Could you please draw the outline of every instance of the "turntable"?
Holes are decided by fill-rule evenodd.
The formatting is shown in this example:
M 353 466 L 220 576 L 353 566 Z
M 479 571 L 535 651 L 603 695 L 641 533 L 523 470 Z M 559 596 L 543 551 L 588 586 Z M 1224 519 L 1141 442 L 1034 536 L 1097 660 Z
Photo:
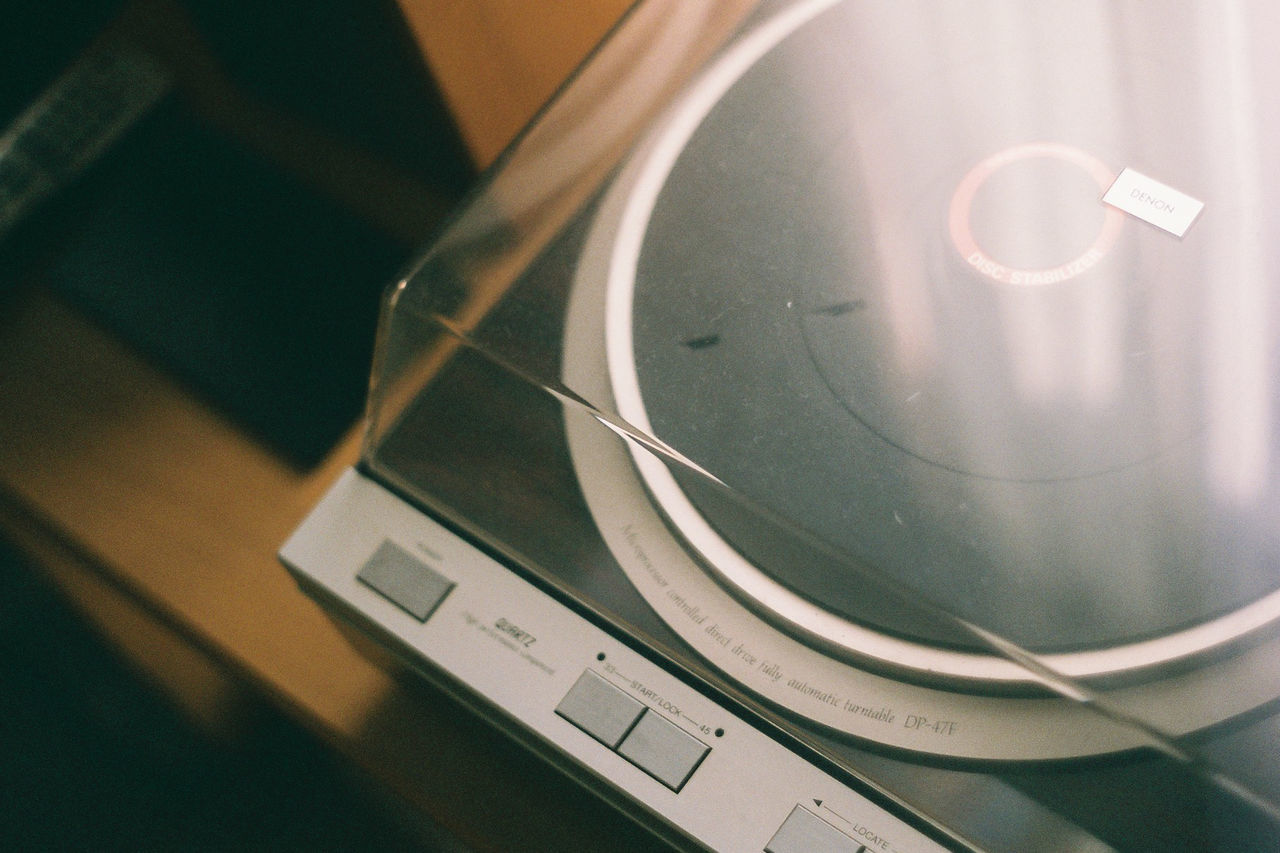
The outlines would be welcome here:
M 306 589 L 673 846 L 732 850 L 1093 849 L 1275 849 L 1280 832 L 1280 291 L 1273 282 L 1280 173 L 1268 152 L 1280 135 L 1270 48 L 1280 37 L 1280 15 L 1265 6 L 1193 6 L 1177 14 L 1144 3 L 1044 4 L 806 0 L 755 4 L 640 4 L 490 172 L 483 185 L 385 301 L 362 456 L 281 552 Z

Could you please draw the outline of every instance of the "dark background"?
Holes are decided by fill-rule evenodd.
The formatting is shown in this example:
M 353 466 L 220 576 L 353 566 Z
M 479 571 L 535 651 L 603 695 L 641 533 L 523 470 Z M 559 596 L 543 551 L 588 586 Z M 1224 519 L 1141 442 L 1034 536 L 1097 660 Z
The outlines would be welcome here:
M 0 122 L 9 126 L 90 44 L 113 41 L 153 56 L 172 78 L 175 88 L 98 160 L 0 240 L 0 289 L 38 278 L 183 380 L 268 445 L 302 467 L 316 463 L 359 412 L 364 393 L 380 295 L 473 179 L 469 160 L 397 10 L 390 0 L 326 0 L 322 2 L 86 2 L 6 3 L 6 25 L 0 28 Z
M 366 386 L 379 297 L 475 176 L 425 67 L 391 0 L 239 2 L 84 2 L 23 0 L 6 4 L 0 34 L 0 127 L 11 127 L 91 45 L 122 43 L 156 58 L 174 87 L 91 166 L 72 176 L 0 239 L 0 317 L 27 287 L 49 288 L 191 389 L 278 455 L 302 470 L 318 462 L 359 416 Z M 13 548 L 0 541 L 0 842 L 5 849 L 397 849 L 454 847 L 377 794 L 356 771 L 263 701 L 233 741 L 202 729 L 85 624 L 50 583 Z

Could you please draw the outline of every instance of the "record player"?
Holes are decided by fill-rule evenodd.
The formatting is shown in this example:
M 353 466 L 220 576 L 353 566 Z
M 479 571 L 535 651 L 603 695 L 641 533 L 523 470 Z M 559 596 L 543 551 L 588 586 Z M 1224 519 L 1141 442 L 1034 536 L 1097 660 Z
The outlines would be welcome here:
M 1280 39 L 1280 14 L 1264 4 L 1041 3 L 804 0 L 760 3 L 639 4 L 510 149 L 384 303 L 361 464 L 345 474 L 281 552 L 305 589 L 674 846 L 728 850 L 1101 849 L 1274 849 L 1280 838 L 1280 293 L 1276 285 L 1280 122 L 1272 48 Z

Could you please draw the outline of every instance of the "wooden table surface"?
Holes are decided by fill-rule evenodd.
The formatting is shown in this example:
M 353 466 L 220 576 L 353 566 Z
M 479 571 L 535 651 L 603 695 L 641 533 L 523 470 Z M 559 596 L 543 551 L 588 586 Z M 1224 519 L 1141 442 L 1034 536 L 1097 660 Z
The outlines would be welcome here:
M 276 550 L 338 474 L 358 457 L 358 438 L 354 431 L 314 470 L 300 472 L 275 457 L 183 387 L 35 283 L 0 315 L 0 520 L 5 534 L 37 560 L 91 623 L 205 726 L 233 734 L 247 706 L 265 695 L 358 764 L 423 817 L 476 849 L 622 849 L 646 846 L 617 814 L 474 718 L 438 690 L 409 677 L 378 651 L 333 621 L 300 591 L 276 559 Z M 527 3 L 515 0 L 475 3 L 403 1 L 402 6 L 478 164 L 489 161 L 620 14 L 624 1 Z

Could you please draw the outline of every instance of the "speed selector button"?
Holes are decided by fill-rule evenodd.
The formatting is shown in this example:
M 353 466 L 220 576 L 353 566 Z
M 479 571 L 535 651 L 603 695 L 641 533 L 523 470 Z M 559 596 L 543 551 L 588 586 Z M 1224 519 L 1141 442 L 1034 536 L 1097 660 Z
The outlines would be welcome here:
M 618 689 L 594 672 L 587 670 L 581 676 L 555 709 L 558 714 L 610 748 L 615 749 L 646 707 L 642 703 Z
M 709 747 L 671 723 L 652 710 L 643 716 L 618 747 L 618 753 L 677 793 L 709 751 Z

